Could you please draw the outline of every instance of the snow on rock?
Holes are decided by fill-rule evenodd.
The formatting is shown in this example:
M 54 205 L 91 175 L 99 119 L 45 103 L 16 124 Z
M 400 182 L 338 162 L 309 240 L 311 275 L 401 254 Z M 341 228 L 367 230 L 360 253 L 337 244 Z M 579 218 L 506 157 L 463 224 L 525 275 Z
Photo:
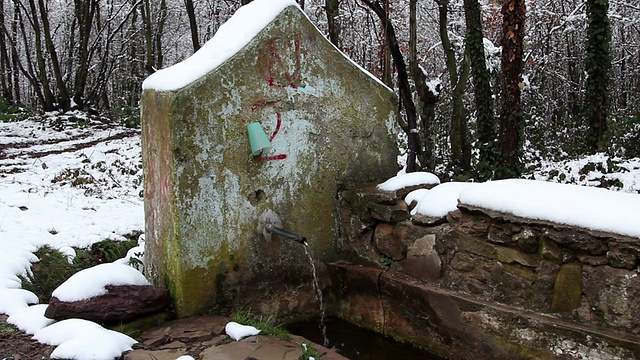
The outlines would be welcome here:
M 458 198 L 460 193 L 471 186 L 476 185 L 476 183 L 460 182 L 447 182 L 439 185 L 433 188 L 418 194 L 423 194 L 419 199 L 415 199 L 416 195 L 409 194 L 404 200 L 408 203 L 413 200 L 417 200 L 417 204 L 411 212 L 412 215 L 419 214 L 432 217 L 444 217 L 451 211 L 457 210 Z M 420 189 L 413 192 L 417 191 L 425 189 Z
M 158 91 L 175 91 L 190 84 L 216 68 L 230 58 L 245 46 L 280 13 L 288 6 L 298 6 L 295 0 L 255 0 L 250 3 L 238 9 L 234 15 L 218 29 L 213 38 L 208 41 L 203 47 L 186 60 L 156 72 L 147 78 L 142 85 L 142 89 L 152 89 Z
M 428 189 L 420 188 L 422 189 L 417 189 L 410 192 L 405 196 L 405 202 L 410 205 L 414 202 L 418 203 L 430 190 Z
M 0 312 L 11 316 L 26 308 L 31 304 L 38 304 L 38 299 L 36 295 L 28 290 L 12 288 L 6 288 L 4 289 L 0 289 Z
M 234 322 L 229 322 L 225 327 L 225 331 L 227 335 L 228 335 L 235 340 L 238 341 L 245 337 L 259 334 L 261 331 L 256 328 L 252 326 L 244 325 Z
M 566 225 L 636 237 L 640 237 L 640 223 L 638 219 L 640 212 L 640 195 L 616 192 L 604 189 L 532 180 L 513 179 L 485 182 L 468 188 L 460 192 L 459 201 L 463 204 L 506 213 L 525 218 L 547 221 Z
M 105 263 L 86 269 L 74 274 L 56 289 L 53 291 L 52 296 L 62 301 L 68 302 L 84 300 L 94 297 L 103 295 L 107 293 L 105 286 L 110 285 L 150 285 L 147 279 L 137 270 L 127 265 L 114 263 Z
M 10 316 L 8 317 L 7 322 L 14 325 L 24 332 L 32 335 L 54 322 L 54 320 L 45 317 L 44 314 L 48 306 L 47 304 L 38 304 L 16 311 Z
M 382 183 L 377 185 L 377 189 L 388 191 L 393 191 L 398 190 L 405 187 L 418 185 L 435 184 L 440 184 L 439 178 L 435 175 L 431 173 L 427 172 L 413 172 L 411 173 L 404 173 L 393 177 Z
M 120 356 L 124 351 L 131 350 L 131 346 L 136 343 L 136 340 L 118 332 L 106 329 L 95 323 L 86 320 L 76 319 L 68 319 L 50 325 L 36 332 L 33 339 L 45 344 L 57 346 L 51 355 L 52 359 L 98 360 L 111 360 Z

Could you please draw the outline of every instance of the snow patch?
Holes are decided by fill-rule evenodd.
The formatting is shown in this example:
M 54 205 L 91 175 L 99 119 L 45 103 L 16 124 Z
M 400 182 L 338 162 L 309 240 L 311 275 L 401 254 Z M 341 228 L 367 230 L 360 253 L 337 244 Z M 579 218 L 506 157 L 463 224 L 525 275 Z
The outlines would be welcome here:
M 230 322 L 226 324 L 225 329 L 226 334 L 235 340 L 238 341 L 245 337 L 259 334 L 261 331 L 256 328 L 252 326 L 244 325 L 234 322 Z
M 7 320 L 7 322 L 14 325 L 24 332 L 31 335 L 53 323 L 55 321 L 44 316 L 48 304 L 37 304 L 14 312 Z
M 137 341 L 121 333 L 106 329 L 97 324 L 90 321 L 78 319 L 67 319 L 48 326 L 36 332 L 33 339 L 45 344 L 57 346 L 51 355 L 52 359 L 98 360 L 111 360 L 118 357 L 125 351 L 131 350 L 131 346 L 137 342 Z

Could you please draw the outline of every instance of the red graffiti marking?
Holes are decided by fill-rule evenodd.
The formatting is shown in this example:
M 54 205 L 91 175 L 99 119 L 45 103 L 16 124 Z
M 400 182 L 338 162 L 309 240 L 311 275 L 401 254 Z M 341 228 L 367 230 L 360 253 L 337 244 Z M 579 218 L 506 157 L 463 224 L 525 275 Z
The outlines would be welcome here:
M 266 81 L 271 88 L 281 89 L 288 88 L 297 89 L 301 84 L 301 53 L 307 54 L 306 50 L 301 50 L 299 39 L 295 39 L 293 43 L 289 43 L 289 48 L 294 48 L 295 64 L 293 74 L 286 71 L 287 67 L 285 62 L 277 51 L 276 42 L 280 39 L 276 38 L 271 38 L 267 43 L 268 48 L 263 51 L 269 55 L 266 59 L 268 66 L 268 73 L 266 76 Z M 282 124 L 282 112 L 292 109 L 292 104 L 285 100 L 272 100 L 260 99 L 251 104 L 251 110 L 255 111 L 267 106 L 273 108 L 276 114 L 277 120 L 276 127 L 268 140 L 273 141 L 278 134 Z M 282 160 L 287 158 L 287 154 L 278 154 L 271 156 L 261 156 L 258 158 L 262 161 Z M 279 80 L 273 74 L 281 74 Z M 281 71 L 275 71 L 277 67 Z M 284 81 L 281 80 L 284 76 Z
M 258 158 L 262 161 L 268 161 L 279 160 L 283 160 L 287 158 L 287 155 L 285 154 L 277 154 L 279 155 L 267 156 L 261 156 Z
M 280 112 L 276 112 L 277 117 L 277 121 L 276 128 L 270 137 L 270 139 L 268 140 L 272 141 L 280 130 L 282 120 L 281 119 L 281 114 Z
M 294 89 L 298 88 L 301 81 L 301 73 L 300 69 L 301 57 L 301 53 L 305 53 L 307 52 L 300 49 L 300 41 L 296 38 L 292 45 L 290 42 L 289 47 L 294 48 L 295 66 L 293 74 L 286 71 L 279 72 L 284 76 L 284 82 L 279 82 L 273 74 L 278 74 L 275 70 L 276 66 L 284 70 L 287 66 L 277 51 L 276 42 L 280 39 L 276 38 L 272 38 L 267 41 L 269 57 L 266 59 L 269 70 L 266 79 L 270 87 L 281 88 L 289 87 Z

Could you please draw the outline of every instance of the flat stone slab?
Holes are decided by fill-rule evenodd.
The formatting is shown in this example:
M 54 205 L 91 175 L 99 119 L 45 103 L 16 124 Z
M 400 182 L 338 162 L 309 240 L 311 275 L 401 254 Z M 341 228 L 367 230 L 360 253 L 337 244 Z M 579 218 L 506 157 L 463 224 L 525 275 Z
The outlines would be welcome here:
M 186 350 L 182 349 L 178 350 L 159 350 L 155 351 L 143 350 L 134 350 L 125 354 L 123 357 L 124 360 L 174 360 L 183 355 L 187 355 Z
M 303 338 L 294 336 L 291 341 L 285 341 L 273 336 L 260 336 L 246 338 L 240 341 L 210 348 L 201 353 L 200 360 L 226 360 L 249 359 L 288 360 L 296 360 L 303 354 L 303 347 L 297 343 L 305 342 L 310 343 Z M 337 360 L 348 359 L 330 350 L 314 343 L 313 345 L 317 352 L 321 355 L 322 359 L 333 360 Z
M 224 332 L 224 327 L 229 320 L 220 316 L 200 316 L 167 322 L 160 327 L 152 329 L 143 333 L 139 340 L 143 344 L 150 347 L 155 347 L 171 343 L 176 341 L 192 343 L 195 342 L 205 342 Z
M 133 345 L 136 349 L 123 355 L 123 360 L 173 360 L 183 355 L 190 355 L 199 360 L 223 360 L 227 359 L 236 360 L 254 359 L 261 360 L 297 360 L 303 351 L 301 343 L 311 344 L 322 357 L 327 360 L 340 360 L 347 359 L 332 350 L 312 342 L 300 336 L 292 335 L 290 340 L 286 341 L 272 336 L 264 336 L 260 335 L 246 338 L 238 342 L 234 341 L 224 333 L 224 327 L 229 322 L 228 318 L 221 316 L 199 316 L 166 322 L 158 327 L 146 331 L 138 338 L 139 344 Z

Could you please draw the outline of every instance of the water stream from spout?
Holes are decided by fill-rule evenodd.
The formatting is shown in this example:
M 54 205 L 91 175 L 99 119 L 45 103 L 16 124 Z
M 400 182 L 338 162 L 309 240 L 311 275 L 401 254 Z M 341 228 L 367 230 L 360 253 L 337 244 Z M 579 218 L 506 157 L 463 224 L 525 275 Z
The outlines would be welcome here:
M 304 243 L 304 250 L 310 262 L 312 268 L 313 280 L 313 285 L 316 291 L 316 296 L 319 303 L 320 311 L 320 327 L 322 332 L 323 340 L 323 345 L 328 346 L 329 342 L 327 336 L 327 331 L 325 321 L 325 313 L 323 301 L 323 295 L 319 283 L 314 262 L 310 252 L 309 253 L 308 245 Z

